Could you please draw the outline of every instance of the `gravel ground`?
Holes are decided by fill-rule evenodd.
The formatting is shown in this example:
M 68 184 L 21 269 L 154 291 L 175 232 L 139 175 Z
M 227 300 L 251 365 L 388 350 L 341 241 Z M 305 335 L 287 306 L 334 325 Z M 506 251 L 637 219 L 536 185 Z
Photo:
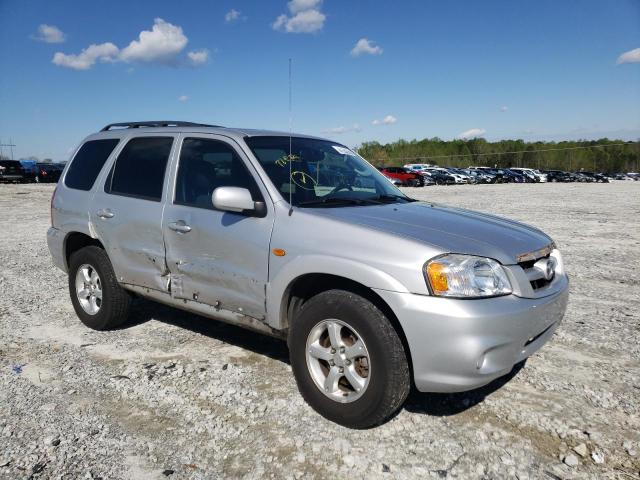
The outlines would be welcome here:
M 366 431 L 351 431 L 326 421 L 306 406 L 297 391 L 283 342 L 143 300 L 135 301 L 131 322 L 120 330 L 98 334 L 83 327 L 75 316 L 68 295 L 65 275 L 52 266 L 45 240 L 52 185 L 0 185 L 0 478 L 343 478 L 349 475 L 358 478 L 640 478 L 640 182 L 618 182 L 611 184 L 563 184 L 431 187 L 406 190 L 412 196 L 512 217 L 539 227 L 551 235 L 562 250 L 571 280 L 571 300 L 565 320 L 550 343 L 513 374 L 477 391 L 454 395 L 412 394 L 401 412 L 385 425 Z

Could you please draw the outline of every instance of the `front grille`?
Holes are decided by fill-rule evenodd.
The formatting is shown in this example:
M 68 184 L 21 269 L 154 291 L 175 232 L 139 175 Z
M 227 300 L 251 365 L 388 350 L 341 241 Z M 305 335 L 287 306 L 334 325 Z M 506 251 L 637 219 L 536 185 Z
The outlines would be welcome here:
M 555 278 L 555 273 L 550 279 L 546 279 L 543 272 L 533 266 L 542 259 L 547 259 L 551 256 L 548 253 L 546 256 L 540 257 L 533 260 L 529 260 L 517 263 L 523 270 L 530 282 L 531 287 L 534 291 L 542 288 L 550 284 Z

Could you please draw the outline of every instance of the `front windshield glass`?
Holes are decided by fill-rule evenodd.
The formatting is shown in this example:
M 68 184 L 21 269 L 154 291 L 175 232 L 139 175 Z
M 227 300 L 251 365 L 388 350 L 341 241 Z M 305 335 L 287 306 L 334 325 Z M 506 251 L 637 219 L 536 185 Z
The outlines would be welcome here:
M 283 136 L 257 136 L 245 138 L 246 142 L 275 186 L 288 203 L 290 197 L 292 206 L 305 207 L 333 207 L 357 205 L 368 205 L 411 201 L 386 178 L 361 157 L 349 149 L 333 142 L 315 139 Z

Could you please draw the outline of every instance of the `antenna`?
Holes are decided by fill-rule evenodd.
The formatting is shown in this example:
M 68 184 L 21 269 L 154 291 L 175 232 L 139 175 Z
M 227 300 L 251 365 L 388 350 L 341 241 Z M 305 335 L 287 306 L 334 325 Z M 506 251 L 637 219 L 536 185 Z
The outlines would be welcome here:
M 290 206 L 289 213 L 289 217 L 293 213 L 292 194 L 293 187 L 292 180 L 292 115 L 292 61 L 290 57 L 288 63 L 289 97 L 289 158 L 288 156 L 289 164 L 289 202 Z

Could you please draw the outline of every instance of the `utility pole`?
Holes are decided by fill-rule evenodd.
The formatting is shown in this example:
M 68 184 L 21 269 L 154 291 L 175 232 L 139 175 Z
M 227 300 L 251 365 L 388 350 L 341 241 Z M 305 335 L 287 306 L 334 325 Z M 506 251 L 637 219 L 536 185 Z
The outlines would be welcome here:
M 13 144 L 11 139 L 10 139 L 8 144 L 4 144 L 0 143 L 0 156 L 2 153 L 1 147 L 10 147 L 11 156 L 11 160 L 13 160 L 13 147 L 17 145 Z

